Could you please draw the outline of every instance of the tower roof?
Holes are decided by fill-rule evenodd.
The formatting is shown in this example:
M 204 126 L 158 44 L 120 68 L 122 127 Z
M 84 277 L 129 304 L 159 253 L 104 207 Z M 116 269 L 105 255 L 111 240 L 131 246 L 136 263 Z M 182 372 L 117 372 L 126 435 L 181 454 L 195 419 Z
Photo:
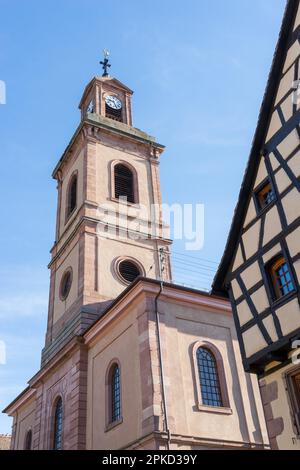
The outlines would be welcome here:
M 131 95 L 134 93 L 131 89 L 115 78 L 109 76 L 105 77 L 101 76 L 95 76 L 87 85 L 85 88 L 83 95 L 79 104 L 80 109 L 82 105 L 86 98 L 86 97 L 96 82 L 101 83 L 109 83 L 110 86 L 115 87 L 122 90 Z

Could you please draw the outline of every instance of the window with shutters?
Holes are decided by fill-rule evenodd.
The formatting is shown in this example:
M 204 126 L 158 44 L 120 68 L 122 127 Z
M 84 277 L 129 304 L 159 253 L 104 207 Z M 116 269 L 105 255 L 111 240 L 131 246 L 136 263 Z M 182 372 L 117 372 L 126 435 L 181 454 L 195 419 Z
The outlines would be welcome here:
M 112 108 L 105 103 L 105 116 L 111 119 L 116 121 L 121 122 L 123 121 L 122 116 L 122 108 L 116 109 Z
M 299 437 L 300 433 L 300 369 L 298 368 L 287 376 L 288 391 L 289 393 L 290 401 L 292 408 L 292 414 L 294 418 L 294 425 L 296 433 Z
M 77 171 L 71 178 L 69 183 L 68 186 L 67 192 L 66 211 L 66 220 L 68 219 L 75 210 L 77 206 Z
M 54 409 L 54 415 L 53 417 L 54 421 L 53 444 L 52 448 L 55 450 L 61 450 L 62 448 L 62 443 L 63 421 L 63 406 L 62 399 L 60 396 L 56 401 L 56 403 Z
M 121 198 L 130 203 L 137 203 L 136 185 L 135 176 L 134 172 L 128 166 L 121 163 L 119 163 L 114 166 L 114 198 L 119 199 Z
M 24 449 L 27 450 L 31 450 L 32 448 L 32 430 L 30 430 L 32 429 L 28 430 L 26 434 L 25 439 Z

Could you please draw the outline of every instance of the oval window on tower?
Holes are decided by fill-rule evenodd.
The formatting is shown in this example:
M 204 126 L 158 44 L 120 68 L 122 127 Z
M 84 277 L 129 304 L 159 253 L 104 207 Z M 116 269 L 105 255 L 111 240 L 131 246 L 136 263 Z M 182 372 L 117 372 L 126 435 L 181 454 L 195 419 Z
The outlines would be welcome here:
M 117 267 L 117 271 L 119 276 L 123 282 L 128 283 L 130 283 L 134 281 L 137 277 L 142 275 L 142 268 L 135 262 L 131 260 L 127 259 L 126 259 L 119 262 Z
M 71 288 L 72 282 L 72 269 L 70 268 L 63 274 L 62 279 L 60 285 L 60 299 L 65 301 L 68 296 Z

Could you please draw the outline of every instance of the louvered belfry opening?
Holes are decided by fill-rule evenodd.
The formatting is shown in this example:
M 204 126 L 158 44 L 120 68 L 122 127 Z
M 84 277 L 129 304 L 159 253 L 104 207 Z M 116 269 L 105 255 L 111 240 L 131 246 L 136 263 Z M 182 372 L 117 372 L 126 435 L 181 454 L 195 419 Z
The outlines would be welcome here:
M 116 121 L 122 122 L 122 108 L 118 109 L 116 109 L 109 107 L 106 103 L 105 106 L 105 116 Z
M 32 446 L 32 430 L 28 430 L 30 431 L 27 431 L 25 442 L 25 450 L 31 450 Z
M 132 282 L 141 274 L 139 269 L 137 265 L 131 261 L 129 260 L 125 260 L 120 263 L 119 268 L 120 275 L 128 282 Z
M 72 184 L 70 190 L 70 212 L 71 212 L 75 209 L 77 200 L 77 177 L 75 177 L 72 182 Z
M 127 202 L 135 203 L 134 192 L 134 177 L 132 172 L 127 166 L 120 164 L 115 166 L 114 174 L 115 184 L 115 197 L 118 198 L 122 197 L 127 198 Z
M 74 175 L 71 180 L 69 186 L 67 200 L 67 216 L 71 215 L 76 208 L 77 202 L 77 175 Z

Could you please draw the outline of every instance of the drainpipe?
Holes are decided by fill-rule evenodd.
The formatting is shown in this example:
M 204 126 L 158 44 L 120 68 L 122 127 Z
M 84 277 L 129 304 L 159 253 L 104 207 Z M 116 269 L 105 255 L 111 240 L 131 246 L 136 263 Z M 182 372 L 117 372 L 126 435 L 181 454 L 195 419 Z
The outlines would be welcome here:
M 160 374 L 162 389 L 162 396 L 164 415 L 165 427 L 165 431 L 167 434 L 167 450 L 170 450 L 171 436 L 168 421 L 168 417 L 166 397 L 164 378 L 164 369 L 162 353 L 161 346 L 160 321 L 158 306 L 158 300 L 163 290 L 163 282 L 161 279 L 160 285 L 160 289 L 158 293 L 155 298 L 155 309 L 156 323 L 157 331 L 158 349 L 158 353 L 160 369 Z

